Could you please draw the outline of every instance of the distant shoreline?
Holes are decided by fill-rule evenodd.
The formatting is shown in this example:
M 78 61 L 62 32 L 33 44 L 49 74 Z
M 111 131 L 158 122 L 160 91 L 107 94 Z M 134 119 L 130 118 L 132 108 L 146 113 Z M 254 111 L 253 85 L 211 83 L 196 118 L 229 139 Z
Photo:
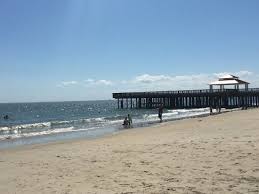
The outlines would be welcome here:
M 102 101 L 116 101 L 113 99 L 106 99 L 108 100 L 102 99 L 104 100 L 78 100 L 68 101 L 70 100 L 66 101 L 41 101 L 25 102 L 0 102 L 0 104 L 25 104 L 40 103 L 64 103 L 69 102 L 67 103 L 76 102 L 93 102 L 97 101 L 95 102 Z

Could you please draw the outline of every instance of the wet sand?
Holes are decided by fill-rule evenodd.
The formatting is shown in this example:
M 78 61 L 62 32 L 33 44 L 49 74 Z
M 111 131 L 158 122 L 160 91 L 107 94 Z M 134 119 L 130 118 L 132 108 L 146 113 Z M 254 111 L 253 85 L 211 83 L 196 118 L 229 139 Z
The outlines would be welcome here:
M 43 145 L 34 145 L 0 151 L 0 193 L 31 193 L 99 193 L 103 194 L 116 193 L 155 193 L 159 194 L 174 193 L 259 193 L 259 109 L 249 109 L 251 110 L 238 111 L 205 117 L 188 119 L 164 123 L 151 127 L 125 130 L 117 134 L 93 140 L 85 140 L 67 141 L 60 143 L 51 143 Z

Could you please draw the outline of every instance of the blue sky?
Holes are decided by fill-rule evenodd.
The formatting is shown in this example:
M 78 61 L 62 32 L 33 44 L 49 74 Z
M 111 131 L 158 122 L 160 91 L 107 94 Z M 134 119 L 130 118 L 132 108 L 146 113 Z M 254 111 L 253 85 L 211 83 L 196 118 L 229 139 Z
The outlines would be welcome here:
M 206 82 L 216 77 L 219 73 L 235 73 L 248 80 L 259 87 L 259 0 L 253 0 L 113 0 L 12 0 L 8 1 L 0 0 L 0 102 L 60 101 L 73 100 L 111 99 L 111 92 L 121 91 L 169 89 L 207 88 Z

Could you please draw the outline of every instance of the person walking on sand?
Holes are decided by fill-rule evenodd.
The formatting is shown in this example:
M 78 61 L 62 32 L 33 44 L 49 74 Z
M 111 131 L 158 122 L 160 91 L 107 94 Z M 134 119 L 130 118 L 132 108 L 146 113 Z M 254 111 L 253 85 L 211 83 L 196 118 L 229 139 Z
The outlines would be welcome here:
M 129 127 L 132 127 L 132 118 L 130 114 L 128 114 L 128 123 Z
M 161 123 L 162 121 L 163 107 L 161 104 L 158 110 L 158 116 L 160 120 Z

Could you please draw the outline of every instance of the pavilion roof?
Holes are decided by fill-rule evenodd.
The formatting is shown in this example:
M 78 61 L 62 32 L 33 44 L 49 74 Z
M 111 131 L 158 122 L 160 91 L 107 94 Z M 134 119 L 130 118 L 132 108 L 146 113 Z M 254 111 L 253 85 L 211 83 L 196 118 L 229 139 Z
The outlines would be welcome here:
M 226 75 L 219 77 L 219 80 L 223 80 L 234 79 L 238 79 L 239 77 L 233 75 L 227 74 L 229 75 Z
M 239 77 L 232 75 L 225 75 L 221 77 L 219 77 L 219 80 L 215 81 L 210 83 L 209 85 L 237 85 L 248 84 L 250 83 L 239 79 Z

